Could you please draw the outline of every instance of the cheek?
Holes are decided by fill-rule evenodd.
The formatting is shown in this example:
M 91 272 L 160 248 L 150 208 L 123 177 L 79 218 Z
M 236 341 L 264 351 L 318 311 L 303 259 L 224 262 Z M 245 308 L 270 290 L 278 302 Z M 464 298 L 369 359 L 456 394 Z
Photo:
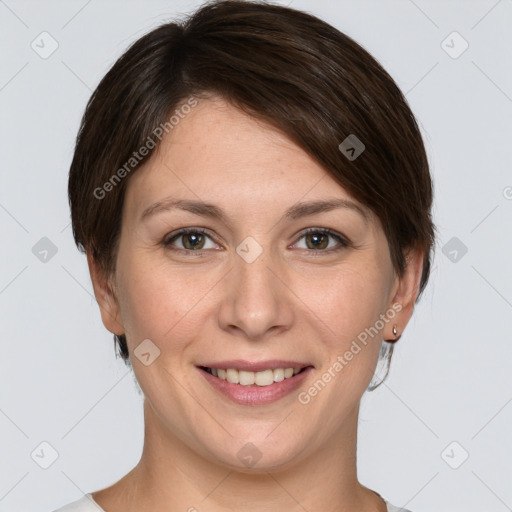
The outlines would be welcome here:
M 313 428 L 320 416 L 322 420 L 322 428 L 317 437 L 316 442 L 326 441 L 332 433 L 338 430 L 350 414 L 354 413 L 375 371 L 382 338 L 381 331 L 375 332 L 372 328 L 386 308 L 388 281 L 387 277 L 380 265 L 367 258 L 364 264 L 339 266 L 330 276 L 325 275 L 316 281 L 323 288 L 315 288 L 316 292 L 308 305 L 319 318 L 315 324 L 321 329 L 325 323 L 328 327 L 328 334 L 322 337 L 323 347 L 326 351 L 322 366 L 309 386 L 301 390 L 298 400 L 301 405 L 302 425 L 304 429 Z M 310 319 L 315 316 L 310 313 Z
M 217 280 L 204 273 L 199 277 L 193 269 L 182 269 L 172 268 L 164 262 L 158 262 L 158 258 L 136 255 L 119 263 L 121 287 L 120 292 L 121 313 L 131 351 L 143 340 L 149 338 L 167 355 L 180 352 L 198 329 L 198 315 L 202 314 L 208 302 L 208 295 Z M 172 351 L 166 350 L 170 341 L 172 341 Z
M 170 264 L 166 259 L 159 256 L 146 248 L 120 252 L 118 262 L 121 314 L 131 353 L 144 339 L 150 339 L 158 346 L 166 359 L 185 357 L 187 345 L 191 344 L 207 323 L 216 324 L 213 316 L 220 306 L 216 302 L 227 282 L 223 283 L 223 270 L 211 268 L 207 270 L 199 263 Z M 378 252 L 369 250 L 363 253 L 355 253 L 342 264 L 328 269 L 310 265 L 298 268 L 288 274 L 288 284 L 293 293 L 281 297 L 297 312 L 295 328 L 313 328 L 319 340 L 319 349 L 331 353 L 330 357 L 343 353 L 350 344 L 362 332 L 373 325 L 387 306 L 390 264 L 377 256 Z
M 315 287 L 308 292 L 309 299 L 305 302 L 334 336 L 334 343 L 340 349 L 358 336 L 360 332 L 374 324 L 387 305 L 387 280 L 381 269 L 370 262 L 365 265 L 340 267 L 329 275 L 316 276 Z M 332 335 L 328 338 L 333 339 Z

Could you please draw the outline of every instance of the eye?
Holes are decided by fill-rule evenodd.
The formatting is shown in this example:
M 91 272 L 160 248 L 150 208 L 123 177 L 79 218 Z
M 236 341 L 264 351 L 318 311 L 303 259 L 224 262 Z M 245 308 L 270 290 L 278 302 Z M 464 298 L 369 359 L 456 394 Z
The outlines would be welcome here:
M 204 228 L 185 228 L 168 236 L 162 243 L 167 248 L 187 253 L 198 252 L 208 249 L 216 249 L 218 246 Z M 310 228 L 302 234 L 299 240 L 305 239 L 306 247 L 297 247 L 314 252 L 334 252 L 350 246 L 349 241 L 341 235 L 327 228 Z M 339 242 L 332 246 L 329 239 Z M 208 246 L 208 239 L 212 245 Z M 175 243 L 180 240 L 180 244 Z M 294 246 L 298 246 L 298 241 Z
M 203 228 L 187 228 L 181 230 L 176 233 L 172 234 L 163 241 L 163 246 L 168 247 L 176 245 L 174 242 L 181 240 L 181 245 L 177 246 L 177 250 L 188 252 L 195 252 L 213 248 L 217 245 Z M 214 247 L 208 246 L 207 241 L 208 240 L 213 243 Z
M 348 241 L 341 235 L 325 228 L 310 228 L 303 233 L 300 240 L 305 239 L 306 247 L 299 247 L 308 250 L 319 252 L 331 252 L 343 249 L 350 245 Z M 329 238 L 334 239 L 339 243 L 337 248 L 335 243 L 333 248 L 329 243 Z

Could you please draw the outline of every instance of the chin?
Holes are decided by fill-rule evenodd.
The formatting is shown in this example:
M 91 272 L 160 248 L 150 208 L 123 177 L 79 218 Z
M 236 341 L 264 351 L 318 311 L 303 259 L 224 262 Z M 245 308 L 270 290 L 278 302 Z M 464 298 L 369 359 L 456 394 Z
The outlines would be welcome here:
M 213 446 L 211 444 L 207 447 L 210 452 L 210 457 L 214 462 L 222 464 L 228 469 L 247 474 L 265 474 L 271 471 L 280 471 L 288 469 L 297 463 L 300 457 L 308 447 L 308 443 L 302 440 L 294 439 L 292 435 L 287 436 L 282 434 L 272 439 L 266 439 L 250 441 L 242 441 L 239 436 L 228 441 L 221 449 L 219 445 Z M 211 443 L 211 438 L 207 441 Z

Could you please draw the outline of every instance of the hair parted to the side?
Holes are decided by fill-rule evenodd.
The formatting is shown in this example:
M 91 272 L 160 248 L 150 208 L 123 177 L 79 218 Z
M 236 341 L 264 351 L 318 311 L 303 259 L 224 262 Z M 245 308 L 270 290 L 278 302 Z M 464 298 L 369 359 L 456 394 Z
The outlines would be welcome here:
M 170 115 L 190 98 L 220 96 L 245 112 L 278 128 L 310 155 L 353 197 L 371 209 L 380 220 L 389 244 L 391 259 L 398 276 L 404 273 L 407 249 L 417 247 L 425 255 L 418 299 L 429 278 L 435 230 L 431 217 L 432 186 L 427 157 L 419 128 L 404 96 L 390 76 L 370 54 L 351 38 L 314 16 L 294 9 L 261 1 L 227 0 L 206 3 L 183 21 L 164 24 L 137 40 L 117 61 L 101 81 L 88 102 L 80 127 L 69 175 L 68 189 L 74 239 L 79 249 L 91 254 L 106 277 L 114 273 L 121 223 L 121 215 L 126 187 L 130 177 L 156 150 L 150 149 L 144 159 L 127 169 L 126 164 L 154 133 L 155 128 L 167 122 Z M 357 159 L 349 160 L 339 149 L 339 144 L 352 134 L 365 144 L 365 150 Z M 129 364 L 128 348 L 124 336 L 115 336 L 121 356 Z M 123 178 L 106 188 L 113 175 L 124 168 Z

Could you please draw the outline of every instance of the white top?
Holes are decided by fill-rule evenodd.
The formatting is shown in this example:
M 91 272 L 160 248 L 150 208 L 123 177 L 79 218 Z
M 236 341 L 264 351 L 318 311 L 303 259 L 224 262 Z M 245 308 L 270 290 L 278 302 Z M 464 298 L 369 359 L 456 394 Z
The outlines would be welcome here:
M 52 512 L 106 512 L 95 502 L 90 493 L 84 495 L 81 499 L 68 504 L 63 507 L 58 509 Z M 386 499 L 381 496 L 381 497 L 386 503 L 388 512 L 411 512 L 409 510 L 397 507 L 389 503 Z

